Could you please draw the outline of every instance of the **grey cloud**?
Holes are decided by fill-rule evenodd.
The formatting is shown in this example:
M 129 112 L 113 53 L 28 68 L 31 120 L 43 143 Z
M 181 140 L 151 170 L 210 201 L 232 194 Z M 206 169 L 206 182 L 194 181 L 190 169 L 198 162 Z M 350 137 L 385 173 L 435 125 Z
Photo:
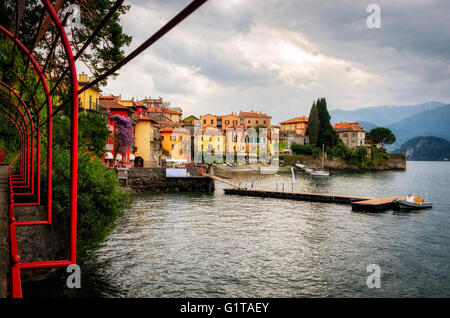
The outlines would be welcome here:
M 280 1 L 258 0 L 242 1 L 238 4 L 224 8 L 221 0 L 211 0 L 159 41 L 147 53 L 169 64 L 197 68 L 197 74 L 204 76 L 222 88 L 216 97 L 194 94 L 184 80 L 170 74 L 171 70 L 165 66 L 152 64 L 142 68 L 143 72 L 151 74 L 158 94 L 168 94 L 167 98 L 183 94 L 196 100 L 198 110 L 214 107 L 218 110 L 232 108 L 236 111 L 252 106 L 284 118 L 300 114 L 307 114 L 312 100 L 321 97 L 328 97 L 330 108 L 345 107 L 363 107 L 367 105 L 386 104 L 421 103 L 428 99 L 450 101 L 449 81 L 450 39 L 450 0 L 376 0 L 381 7 L 382 29 L 370 29 L 366 27 L 367 5 L 375 1 L 357 0 L 286 0 Z M 317 83 L 308 77 L 296 79 L 295 84 L 311 87 L 307 89 L 282 84 L 278 70 L 251 66 L 238 52 L 227 47 L 227 43 L 261 25 L 277 32 L 282 39 L 293 32 L 302 35 L 312 46 L 302 48 L 314 54 L 344 60 L 349 64 L 341 67 L 344 73 L 353 74 L 361 70 L 375 77 L 369 81 L 373 85 L 362 90 L 345 83 L 331 70 L 327 70 L 325 83 L 323 74 L 317 74 Z M 124 29 L 133 35 L 133 45 L 140 43 L 187 5 L 190 1 L 153 1 L 135 0 L 128 3 L 138 8 L 147 21 L 135 21 L 132 16 L 126 18 Z M 142 95 L 150 95 L 154 92 L 143 92 Z M 268 49 L 262 45 L 261 51 Z M 295 43 L 301 47 L 303 43 Z

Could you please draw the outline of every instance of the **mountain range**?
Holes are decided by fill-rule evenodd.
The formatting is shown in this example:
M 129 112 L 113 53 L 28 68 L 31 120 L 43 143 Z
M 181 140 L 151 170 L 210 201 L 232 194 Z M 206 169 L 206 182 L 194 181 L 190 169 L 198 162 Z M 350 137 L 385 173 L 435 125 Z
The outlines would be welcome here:
M 383 106 L 363 108 L 357 109 L 353 111 L 339 110 L 330 110 L 331 120 L 333 124 L 341 121 L 352 122 L 359 122 L 367 132 L 379 126 L 390 128 L 396 137 L 396 141 L 392 148 L 398 148 L 405 142 L 415 137 L 422 136 L 432 136 L 439 137 L 450 140 L 450 104 L 446 104 L 439 102 L 429 102 L 424 104 L 404 106 Z
M 420 104 L 404 106 L 376 106 L 356 109 L 351 111 L 338 109 L 328 110 L 330 112 L 332 125 L 341 121 L 346 122 L 360 122 L 362 121 L 372 123 L 378 126 L 386 126 L 425 111 L 432 110 L 443 106 L 447 104 L 435 101 Z

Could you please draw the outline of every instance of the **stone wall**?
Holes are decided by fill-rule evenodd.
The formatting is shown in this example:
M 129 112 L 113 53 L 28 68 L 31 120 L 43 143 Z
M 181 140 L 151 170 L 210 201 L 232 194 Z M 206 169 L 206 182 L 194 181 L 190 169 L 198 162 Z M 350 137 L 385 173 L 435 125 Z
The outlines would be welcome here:
M 188 168 L 188 173 L 192 176 L 185 178 L 165 178 L 165 168 L 130 168 L 128 176 L 128 187 L 134 192 L 138 193 L 161 192 L 209 192 L 214 191 L 214 180 L 208 176 L 200 176 L 197 168 Z
M 332 160 L 326 159 L 324 162 L 324 168 L 328 170 L 349 170 L 353 171 L 364 170 L 373 170 L 377 171 L 386 170 L 406 170 L 406 161 L 405 156 L 401 155 L 393 154 L 387 154 L 387 160 L 383 160 L 382 164 L 377 165 L 373 166 L 360 166 L 353 164 L 345 162 L 339 158 L 333 158 Z M 282 164 L 287 165 L 293 165 L 298 162 L 306 165 L 314 169 L 320 169 L 322 163 L 321 158 L 315 158 L 309 155 L 287 155 L 283 157 Z

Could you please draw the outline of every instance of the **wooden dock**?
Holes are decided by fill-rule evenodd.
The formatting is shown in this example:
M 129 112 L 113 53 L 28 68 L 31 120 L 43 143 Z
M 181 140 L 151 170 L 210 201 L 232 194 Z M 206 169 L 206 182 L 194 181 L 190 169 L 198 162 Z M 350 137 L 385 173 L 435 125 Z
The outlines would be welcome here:
M 276 191 L 256 190 L 254 189 L 250 190 L 240 188 L 242 189 L 224 189 L 225 193 L 228 194 L 246 196 L 274 198 L 287 199 L 305 201 L 320 202 L 331 203 L 350 204 L 355 201 L 361 201 L 370 200 L 370 198 L 362 197 L 355 197 L 338 195 L 315 193 L 291 192 Z
M 352 210 L 357 211 L 362 211 L 379 212 L 387 210 L 395 207 L 395 205 L 394 200 L 399 199 L 406 199 L 406 197 L 398 196 L 394 197 L 390 197 L 361 201 L 353 202 L 351 203 L 352 207 Z
M 269 198 L 274 198 L 295 200 L 304 201 L 330 203 L 347 204 L 351 204 L 352 210 L 357 211 L 379 212 L 394 208 L 395 204 L 393 200 L 405 198 L 400 196 L 375 199 L 364 197 L 346 196 L 329 194 L 315 193 L 294 192 L 270 191 L 254 189 L 235 188 L 233 189 L 224 189 L 225 194 L 247 196 Z

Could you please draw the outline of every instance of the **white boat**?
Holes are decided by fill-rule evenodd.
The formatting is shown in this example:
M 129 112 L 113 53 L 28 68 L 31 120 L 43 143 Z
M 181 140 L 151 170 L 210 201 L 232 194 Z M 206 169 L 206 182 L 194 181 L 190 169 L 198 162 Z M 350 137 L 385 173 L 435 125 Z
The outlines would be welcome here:
M 329 172 L 324 170 L 324 143 L 323 145 L 322 161 L 322 165 L 321 170 L 314 170 L 310 172 L 310 175 L 313 176 L 329 176 Z
M 303 170 L 307 167 L 306 166 L 302 164 L 296 163 L 295 166 L 296 167 L 302 170 Z
M 399 209 L 421 209 L 432 208 L 432 203 L 428 201 L 427 202 L 427 197 L 424 201 L 421 197 L 411 196 L 413 195 L 408 195 L 408 196 L 405 200 L 401 199 L 397 199 L 393 201 L 398 205 Z

